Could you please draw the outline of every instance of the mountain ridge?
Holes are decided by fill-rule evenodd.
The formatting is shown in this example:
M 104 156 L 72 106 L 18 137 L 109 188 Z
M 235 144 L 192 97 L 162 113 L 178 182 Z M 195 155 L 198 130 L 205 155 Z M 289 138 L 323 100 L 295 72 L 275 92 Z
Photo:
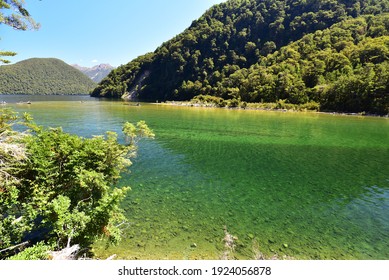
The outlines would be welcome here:
M 107 64 L 102 64 L 96 65 L 92 67 L 87 67 L 81 66 L 77 64 L 72 64 L 71 66 L 82 72 L 95 82 L 99 82 L 107 76 L 115 67 L 111 66 L 112 65 L 105 63 Z
M 56 58 L 31 58 L 9 65 L 4 65 L 0 66 L 0 94 L 35 94 L 39 95 L 54 94 L 87 94 L 97 85 L 78 70 L 67 64 L 61 60 Z

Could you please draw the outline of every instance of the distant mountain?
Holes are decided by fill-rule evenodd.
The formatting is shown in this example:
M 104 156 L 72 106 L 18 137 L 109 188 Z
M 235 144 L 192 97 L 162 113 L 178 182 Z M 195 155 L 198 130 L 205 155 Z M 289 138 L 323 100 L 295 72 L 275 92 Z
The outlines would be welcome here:
M 93 81 L 98 83 L 99 82 L 104 78 L 114 69 L 116 69 L 114 67 L 108 64 L 102 64 L 95 66 L 91 68 L 79 66 L 80 65 L 74 64 L 76 65 L 71 65 L 86 75 L 93 80 Z
M 39 94 L 43 95 L 48 94 L 86 94 L 93 89 L 96 85 L 94 82 L 73 67 L 58 59 L 52 58 L 32 58 L 10 65 L 6 65 L 0 66 L 0 94 Z

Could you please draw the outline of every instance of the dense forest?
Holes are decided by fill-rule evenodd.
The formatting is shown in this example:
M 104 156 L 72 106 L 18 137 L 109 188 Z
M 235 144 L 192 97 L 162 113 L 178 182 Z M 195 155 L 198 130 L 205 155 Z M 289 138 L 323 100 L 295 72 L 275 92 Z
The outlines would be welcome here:
M 233 97 L 252 102 L 284 100 L 293 104 L 302 104 L 313 101 L 319 103 L 322 110 L 330 110 L 352 112 L 365 112 L 383 114 L 388 114 L 389 96 L 389 14 L 377 16 L 366 16 L 348 20 L 335 25 L 330 28 L 307 35 L 301 39 L 284 47 L 263 59 L 249 68 L 238 70 L 221 82 L 222 92 L 233 93 L 231 89 L 236 89 Z
M 351 112 L 363 112 L 383 114 L 388 113 L 387 74 L 387 36 L 389 25 L 387 16 L 377 16 L 389 12 L 389 1 L 333 0 L 312 1 L 308 0 L 294 1 L 264 0 L 229 0 L 210 9 L 182 33 L 171 40 L 164 43 L 152 53 L 146 54 L 116 69 L 91 92 L 92 96 L 120 98 L 125 97 L 151 101 L 160 100 L 189 100 L 200 94 L 249 102 L 275 102 L 279 100 L 295 104 L 310 102 L 319 102 L 321 110 L 329 110 Z
M 64 94 L 86 94 L 93 89 L 96 85 L 94 82 L 78 70 L 58 59 L 50 58 L 33 58 L 10 65 L 4 65 L 0 66 L 0 93 L 3 94 Z

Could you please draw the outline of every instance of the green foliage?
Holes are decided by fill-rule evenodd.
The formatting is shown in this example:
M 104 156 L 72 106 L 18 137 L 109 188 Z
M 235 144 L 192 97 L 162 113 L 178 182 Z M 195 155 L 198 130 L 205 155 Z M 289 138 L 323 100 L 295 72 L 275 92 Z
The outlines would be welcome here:
M 15 52 L 5 51 L 0 51 L 0 62 L 5 63 L 10 63 L 10 61 L 1 57 L 5 56 L 15 56 L 16 54 Z
M 49 251 L 53 250 L 55 246 L 45 244 L 44 242 L 40 242 L 35 245 L 31 247 L 27 248 L 19 253 L 8 258 L 8 260 L 48 260 L 49 258 Z
M 129 92 L 137 93 L 128 95 L 144 100 L 189 100 L 198 95 L 211 95 L 227 99 L 240 99 L 247 102 L 275 102 L 279 99 L 286 99 L 289 103 L 302 104 L 311 101 L 320 102 L 312 89 L 327 78 L 326 73 L 331 72 L 331 79 L 335 82 L 337 73 L 349 73 L 353 67 L 345 54 L 335 54 L 332 49 L 339 51 L 348 48 L 350 43 L 355 43 L 367 36 L 376 36 L 386 31 L 385 24 L 371 24 L 368 35 L 364 34 L 363 24 L 349 30 L 349 26 L 339 25 L 337 29 L 332 29 L 333 34 L 321 38 L 316 35 L 312 38 L 313 33 L 318 30 L 323 30 L 346 19 L 366 14 L 375 15 L 389 11 L 389 1 L 339 1 L 329 0 L 321 1 L 231 0 L 219 5 L 215 5 L 183 32 L 171 40 L 162 44 L 154 53 L 141 57 L 115 70 L 92 92 L 93 96 L 115 97 L 119 98 Z M 381 62 L 386 59 L 385 49 L 366 46 L 365 51 L 359 55 L 361 60 L 369 59 L 373 63 Z M 290 42 L 300 40 L 300 48 L 286 47 Z M 317 48 L 323 52 L 315 56 L 308 55 Z M 279 61 L 284 63 L 278 67 L 274 66 L 271 70 L 266 69 Z M 323 61 L 327 51 L 332 51 L 328 61 Z M 276 53 L 277 58 L 273 61 L 265 57 Z M 148 72 L 140 88 L 138 82 Z M 316 43 L 313 39 L 319 39 L 321 43 Z M 375 17 L 370 16 L 373 23 Z M 267 73 L 261 74 L 262 69 Z
M 239 99 L 248 102 L 276 102 L 280 99 L 286 99 L 287 103 L 302 104 L 313 101 L 321 103 L 323 109 L 338 110 L 338 105 L 320 99 L 316 87 L 326 86 L 336 81 L 339 76 L 351 73 L 358 66 L 353 63 L 369 63 L 383 63 L 388 58 L 385 42 L 377 40 L 362 42 L 368 38 L 377 38 L 387 33 L 386 20 L 374 15 L 389 12 L 389 1 L 333 0 L 308 1 L 252 0 L 231 0 L 214 6 L 210 9 L 181 34 L 163 44 L 151 54 L 141 57 L 114 71 L 92 92 L 92 96 L 113 97 L 129 96 L 148 101 L 162 100 L 189 100 L 198 95 L 210 95 L 226 99 Z M 368 109 L 369 112 L 378 113 L 385 112 L 383 104 Z M 369 16 L 352 21 L 347 19 L 369 14 Z M 383 100 L 380 93 L 380 98 L 372 103 L 377 104 Z M 341 22 L 336 27 L 325 29 Z M 138 86 L 142 77 L 142 87 Z M 128 91 L 136 94 L 126 95 Z M 358 107 L 346 108 L 352 110 Z
M 234 98 L 229 100 L 228 99 L 227 106 L 231 108 L 235 108 L 239 106 L 240 102 L 238 99 Z
M 192 97 L 191 103 L 196 104 L 198 104 L 208 106 L 224 107 L 227 106 L 227 105 L 226 101 L 222 98 L 209 95 L 198 95 L 193 98 Z
M 74 243 L 86 248 L 92 244 L 97 238 L 104 236 L 108 238 L 109 242 L 115 243 L 120 240 L 120 229 L 118 225 L 122 224 L 125 220 L 120 204 L 129 189 L 128 187 L 115 187 L 120 177 L 120 173 L 126 170 L 131 164 L 130 158 L 135 156 L 136 148 L 134 141 L 126 145 L 118 144 L 117 133 L 107 132 L 105 136 L 96 136 L 92 138 L 83 138 L 63 132 L 61 128 L 48 129 L 40 127 L 30 121 L 31 117 L 25 116 L 24 124 L 30 128 L 30 133 L 19 133 L 12 131 L 9 122 L 15 120 L 14 114 L 7 111 L 1 111 L 0 125 L 3 129 L 0 145 L 0 173 L 2 177 L 0 184 L 0 249 L 14 246 L 27 239 L 31 243 L 43 240 L 45 244 L 56 244 L 56 248 L 60 249 Z M 144 122 L 139 122 L 137 126 L 126 123 L 123 130 L 127 137 L 137 140 L 141 137 L 154 137 L 153 133 Z M 13 155 L 18 149 L 22 150 L 19 157 Z M 135 127 L 135 131 L 130 131 L 128 127 Z
M 39 25 L 32 19 L 29 12 L 23 7 L 25 3 L 23 0 L 0 0 L 0 24 L 5 24 L 10 26 L 15 29 L 21 30 L 34 29 L 38 29 Z
M 237 82 L 241 94 L 246 94 L 257 100 L 264 99 L 275 103 L 278 99 L 286 99 L 288 103 L 301 104 L 311 101 L 319 103 L 322 110 L 349 112 L 366 112 L 378 114 L 387 114 L 389 110 L 389 97 L 387 93 L 388 73 L 388 62 L 389 31 L 388 27 L 389 15 L 384 15 L 361 17 L 344 21 L 329 28 L 305 36 L 301 39 L 282 48 L 251 67 L 244 73 L 250 80 L 259 82 L 247 82 L 242 79 Z M 270 78 L 271 83 L 264 85 L 264 77 Z M 372 32 L 371 29 L 379 29 L 381 33 Z M 269 90 L 275 94 L 265 94 Z M 258 95 L 251 95 L 254 91 Z
M 3 94 L 86 94 L 97 85 L 93 81 L 76 69 L 60 60 L 56 59 L 40 59 L 36 58 L 22 61 L 12 65 L 6 65 L 0 66 L 0 93 Z
M 39 25 L 32 19 L 28 11 L 24 7 L 24 1 L 18 0 L 0 0 L 0 25 L 3 24 L 10 26 L 15 29 L 21 30 L 34 29 L 38 29 Z M 16 54 L 15 52 L 7 51 L 0 51 L 0 63 L 10 63 L 10 61 L 6 59 L 2 58 L 2 56 L 15 56 Z
M 190 102 L 191 106 L 198 105 L 206 107 L 221 107 L 236 108 L 238 107 L 244 109 L 248 108 L 249 109 L 274 110 L 282 110 L 305 111 L 320 111 L 320 103 L 313 101 L 301 104 L 293 104 L 289 103 L 285 100 L 280 99 L 277 102 L 269 103 L 262 102 L 258 103 L 242 101 L 236 98 L 225 100 L 222 98 L 209 95 L 198 95 L 191 99 Z
M 311 101 L 304 104 L 301 104 L 301 105 L 299 109 L 301 110 L 316 111 L 320 111 L 320 105 L 319 103 L 314 101 Z
M 122 130 L 124 134 L 125 134 L 127 139 L 126 139 L 130 145 L 134 145 L 142 138 L 153 138 L 155 137 L 154 133 L 150 130 L 145 122 L 146 121 L 139 121 L 136 125 L 136 127 L 134 124 L 127 122 L 124 125 Z
M 0 135 L 7 131 L 10 131 L 15 122 L 18 118 L 15 112 L 14 113 L 11 109 L 5 108 L 3 110 L 2 108 L 2 113 L 0 116 Z

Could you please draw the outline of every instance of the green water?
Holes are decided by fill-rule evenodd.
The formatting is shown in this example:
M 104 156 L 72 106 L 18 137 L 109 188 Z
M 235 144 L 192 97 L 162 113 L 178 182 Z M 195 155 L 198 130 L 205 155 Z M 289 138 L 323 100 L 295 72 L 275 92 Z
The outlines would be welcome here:
M 389 119 L 383 118 L 330 115 L 307 113 L 289 113 L 177 107 L 147 104 L 138 107 L 125 105 L 121 102 L 100 101 L 84 98 L 84 102 L 59 100 L 48 102 L 35 101 L 30 105 L 11 105 L 18 110 L 31 112 L 38 123 L 50 126 L 61 126 L 67 131 L 86 136 L 100 134 L 107 130 L 120 131 L 123 122 L 145 120 L 156 134 L 155 140 L 146 140 L 140 143 L 138 157 L 134 159 L 130 174 L 124 174 L 121 184 L 131 186 L 132 190 L 123 204 L 130 223 L 125 229 L 122 243 L 117 247 L 106 248 L 99 243 L 94 248 L 97 257 L 104 257 L 116 253 L 121 259 L 219 259 L 224 249 L 224 226 L 237 238 L 234 257 L 241 259 L 253 258 L 257 249 L 269 257 L 275 255 L 292 257 L 298 259 L 389 259 Z

